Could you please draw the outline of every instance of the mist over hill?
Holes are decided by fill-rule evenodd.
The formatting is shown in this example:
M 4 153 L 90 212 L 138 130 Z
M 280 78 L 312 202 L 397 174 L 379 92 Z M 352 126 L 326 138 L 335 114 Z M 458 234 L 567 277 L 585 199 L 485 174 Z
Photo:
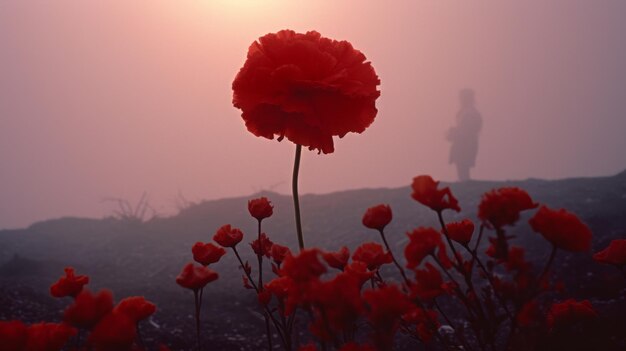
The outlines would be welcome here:
M 152 219 L 146 222 L 110 218 L 100 219 L 64 218 L 38 222 L 25 229 L 0 231 L 0 319 L 19 318 L 29 321 L 58 320 L 67 301 L 55 300 L 48 296 L 48 286 L 61 276 L 65 266 L 74 266 L 79 273 L 91 276 L 90 288 L 94 290 L 105 287 L 112 289 L 117 299 L 132 295 L 143 295 L 156 303 L 159 309 L 146 328 L 147 342 L 164 341 L 176 347 L 185 347 L 193 320 L 191 316 L 193 301 L 190 293 L 176 285 L 175 278 L 184 264 L 192 260 L 191 247 L 196 241 L 210 241 L 216 229 L 225 223 L 243 229 L 245 236 L 240 249 L 245 259 L 255 262 L 247 244 L 256 236 L 256 221 L 247 213 L 247 199 L 265 195 L 274 203 L 274 215 L 263 222 L 264 230 L 274 242 L 297 248 L 291 196 L 265 192 L 246 197 L 206 201 L 189 207 L 172 217 Z M 437 226 L 435 214 L 412 199 L 409 187 L 390 189 L 360 189 L 321 195 L 305 195 L 301 197 L 305 245 L 335 250 L 344 245 L 352 249 L 364 241 L 378 241 L 377 233 L 362 226 L 361 219 L 366 208 L 381 203 L 391 204 L 395 217 L 386 231 L 394 252 L 401 257 L 407 231 L 418 226 Z M 604 248 L 612 238 L 626 238 L 626 171 L 611 177 L 553 180 L 549 181 L 536 179 L 506 182 L 476 181 L 448 184 L 460 203 L 462 213 L 444 212 L 446 222 L 468 217 L 475 220 L 480 196 L 490 189 L 505 186 L 518 186 L 526 190 L 536 201 L 554 208 L 565 208 L 577 214 L 593 230 L 593 251 Z M 247 337 L 243 329 L 261 330 L 262 318 L 256 312 L 254 295 L 241 286 L 241 273 L 232 252 L 211 267 L 220 273 L 220 279 L 209 286 L 205 292 L 207 301 L 204 316 L 205 337 L 224 347 L 235 345 Z M 603 281 L 615 279 L 613 268 L 592 263 L 590 254 L 561 253 L 556 260 L 556 273 L 561 272 L 570 294 L 576 297 L 595 296 L 597 306 L 611 303 L 626 307 L 623 290 L 600 290 Z M 509 232 L 517 237 L 512 242 L 528 247 L 527 256 L 538 267 L 549 254 L 549 246 L 541 236 L 531 231 L 527 223 L 529 212 Z M 249 342 L 250 349 L 264 342 L 261 337 Z M 396 272 L 387 269 L 384 273 L 391 278 Z

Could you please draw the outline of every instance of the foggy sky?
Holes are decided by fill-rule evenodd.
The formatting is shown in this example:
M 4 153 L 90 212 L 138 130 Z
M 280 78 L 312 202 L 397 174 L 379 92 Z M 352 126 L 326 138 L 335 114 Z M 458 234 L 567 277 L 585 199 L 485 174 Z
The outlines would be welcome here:
M 474 178 L 483 179 L 557 178 L 614 174 L 626 168 L 626 41 L 625 1 L 616 1 L 405 1 L 261 1 L 211 0 L 191 2 L 124 1 L 8 0 L 0 3 L 0 228 L 24 226 L 38 220 L 67 215 L 99 217 L 109 214 L 116 206 L 102 200 L 110 196 L 136 201 L 144 191 L 150 194 L 150 203 L 162 214 L 173 213 L 178 192 L 191 201 L 250 194 L 264 188 L 288 194 L 295 145 L 258 138 L 247 132 L 231 100 L 231 82 L 244 61 L 249 44 L 261 35 L 286 28 L 303 31 L 314 29 L 328 37 L 349 40 L 371 60 L 382 81 L 378 117 L 362 135 L 351 134 L 335 142 L 335 153 L 327 156 L 305 151 L 301 171 L 301 193 L 319 193 L 365 187 L 394 187 L 408 185 L 413 176 L 426 173 L 443 180 L 455 180 L 455 169 L 447 163 L 449 146 L 444 133 L 454 123 L 459 88 L 475 88 L 477 104 L 484 121 Z

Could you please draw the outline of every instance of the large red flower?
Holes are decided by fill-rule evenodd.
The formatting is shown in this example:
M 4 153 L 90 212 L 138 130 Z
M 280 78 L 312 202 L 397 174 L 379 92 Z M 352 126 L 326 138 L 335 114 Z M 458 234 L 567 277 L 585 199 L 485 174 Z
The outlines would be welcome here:
M 130 350 L 133 344 L 137 334 L 137 324 L 131 317 L 124 313 L 115 311 L 106 315 L 94 328 L 88 338 L 88 343 L 94 345 L 96 350 L 101 351 L 126 350 Z
M 287 255 L 283 263 L 281 271 L 280 270 L 281 275 L 289 277 L 299 283 L 307 282 L 313 279 L 319 278 L 319 276 L 326 272 L 326 267 L 319 261 L 319 250 L 315 249 L 306 249 L 295 255 Z
M 333 136 L 343 137 L 349 132 L 361 133 L 372 123 L 377 113 L 375 102 L 381 93 L 376 89 L 380 82 L 373 68 L 363 54 L 346 41 L 338 41 L 322 37 L 318 32 L 312 31 L 302 34 L 287 29 L 275 33 L 270 33 L 260 38 L 249 47 L 246 62 L 237 75 L 232 85 L 234 106 L 242 110 L 242 117 L 248 130 L 257 136 L 273 139 L 276 135 L 280 141 L 285 137 L 297 144 L 328 153 L 334 152 Z
M 47 323 L 40 323 L 32 324 L 28 329 L 28 337 L 24 351 L 61 351 L 63 348 L 71 337 L 77 334 L 77 329 L 76 329 L 65 324 Z
M 382 204 L 369 208 L 366 212 L 362 220 L 363 225 L 367 227 L 372 229 L 376 229 L 382 231 L 386 225 L 390 223 L 392 219 L 392 212 L 390 206 Z
M 501 228 L 506 225 L 513 225 L 519 219 L 521 211 L 532 209 L 537 207 L 527 192 L 519 188 L 513 187 L 505 187 L 492 190 L 484 194 L 479 205 L 478 216 L 483 222 L 486 222 L 497 228 Z
M 235 247 L 243 238 L 243 234 L 241 230 L 234 228 L 227 224 L 219 228 L 213 238 L 213 240 L 223 247 Z
M 0 351 L 8 351 L 23 350 L 24 347 L 27 341 L 28 333 L 28 329 L 26 325 L 22 322 L 18 320 L 11 321 L 0 321 Z
M 260 197 L 262 198 L 252 199 L 248 201 L 248 209 L 251 215 L 259 221 L 263 220 L 265 218 L 272 216 L 273 212 L 273 207 L 270 201 L 265 197 Z
M 359 261 L 363 262 L 367 265 L 369 270 L 377 270 L 384 264 L 392 263 L 393 259 L 390 252 L 386 252 L 380 244 L 375 243 L 371 242 L 367 242 L 359 246 L 353 253 L 352 258 L 355 261 Z
M 205 266 L 218 262 L 222 256 L 226 254 L 226 251 L 221 247 L 219 247 L 212 243 L 208 243 L 196 242 L 192 248 L 192 253 L 195 261 Z
M 99 320 L 113 309 L 113 296 L 111 291 L 104 289 L 95 294 L 86 289 L 76 296 L 74 303 L 67 307 L 64 313 L 63 321 L 77 327 L 90 328 L 99 322 Z
M 549 309 L 546 321 L 549 329 L 574 324 L 578 322 L 595 318 L 597 314 L 593 308 L 592 304 L 587 300 L 583 300 L 579 302 L 573 299 L 569 299 L 562 302 L 553 304 Z
M 593 259 L 598 262 L 616 265 L 621 266 L 626 264 L 626 239 L 618 239 L 611 241 L 608 247 L 598 252 L 593 255 Z
M 347 264 L 350 257 L 350 253 L 348 248 L 344 246 L 339 251 L 335 252 L 323 252 L 322 255 L 323 258 L 330 267 L 335 268 L 340 270 L 344 270 L 344 268 Z
M 82 291 L 84 285 L 86 285 L 89 281 L 89 277 L 85 275 L 75 275 L 73 267 L 65 267 L 65 277 L 62 277 L 55 283 L 50 287 L 50 292 L 52 296 L 57 298 L 69 296 L 75 297 L 77 295 Z
M 412 185 L 412 198 L 435 211 L 439 212 L 449 208 L 458 212 L 461 210 L 458 204 L 458 200 L 453 195 L 448 186 L 442 189 L 438 189 L 439 183 L 438 181 L 434 181 L 433 178 L 427 175 L 422 175 L 414 178 Z
M 133 297 L 128 297 L 120 301 L 116 307 L 115 306 L 114 312 L 118 313 L 122 313 L 128 316 L 132 320 L 136 322 L 136 323 L 149 317 L 156 312 L 156 306 L 151 302 L 147 300 L 142 296 L 131 296 Z
M 181 273 L 177 276 L 176 281 L 179 285 L 185 288 L 196 290 L 200 289 L 207 285 L 208 283 L 218 279 L 218 274 L 210 269 L 204 266 L 196 266 L 192 263 L 188 263 L 183 269 Z
M 467 245 L 471 240 L 475 227 L 472 221 L 468 219 L 463 220 L 458 222 L 453 222 L 446 225 L 446 229 L 451 239 L 464 245 Z
M 446 248 L 441 238 L 441 234 L 436 230 L 432 228 L 428 228 L 420 227 L 406 234 L 409 238 L 409 242 L 405 248 L 404 254 L 407 261 L 407 267 L 413 269 L 420 265 L 423 260 L 429 255 L 437 253 L 437 256 L 439 260 L 444 266 L 450 264 L 449 260 L 445 252 Z
M 542 206 L 537 212 L 529 221 L 530 224 L 534 231 L 539 232 L 541 235 L 558 248 L 574 252 L 582 252 L 590 250 L 592 234 L 591 230 L 575 215 L 563 209 L 555 210 Z

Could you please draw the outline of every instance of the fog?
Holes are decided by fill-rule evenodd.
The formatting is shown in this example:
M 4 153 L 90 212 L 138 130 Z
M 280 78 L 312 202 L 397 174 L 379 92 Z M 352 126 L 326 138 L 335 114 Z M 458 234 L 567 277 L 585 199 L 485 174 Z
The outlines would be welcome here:
M 252 194 L 262 188 L 289 194 L 294 144 L 260 139 L 247 132 L 238 111 L 231 105 L 231 82 L 244 61 L 248 45 L 261 35 L 287 28 L 302 31 L 314 29 L 328 37 L 350 41 L 370 59 L 382 81 L 377 120 L 362 134 L 351 134 L 335 142 L 335 154 L 325 155 L 305 151 L 301 171 L 301 193 L 321 193 L 365 187 L 395 187 L 407 185 L 413 176 L 426 173 L 443 180 L 456 180 L 456 170 L 447 162 L 450 146 L 444 135 L 454 123 L 460 89 L 473 88 L 483 123 L 473 178 L 489 180 L 613 175 L 626 168 L 626 41 L 625 1 L 526 1 L 522 2 L 394 1 L 197 1 L 193 2 L 22 0 L 0 2 L 0 228 L 26 226 L 34 221 L 67 215 L 97 217 L 111 214 L 116 205 L 102 199 L 114 197 L 136 202 L 145 191 L 153 208 L 162 215 L 174 213 L 179 195 L 190 201 Z

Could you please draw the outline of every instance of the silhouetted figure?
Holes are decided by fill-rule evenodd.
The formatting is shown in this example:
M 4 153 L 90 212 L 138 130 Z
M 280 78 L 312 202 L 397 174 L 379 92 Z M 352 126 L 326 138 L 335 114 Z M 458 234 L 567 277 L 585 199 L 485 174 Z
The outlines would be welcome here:
M 478 149 L 478 139 L 480 131 L 482 127 L 482 118 L 475 106 L 475 98 L 473 89 L 462 89 L 459 95 L 460 101 L 460 109 L 456 116 L 456 125 L 448 130 L 447 139 L 452 143 L 450 152 L 449 163 L 456 164 L 459 181 L 465 181 L 470 180 L 470 168 L 474 167 Z

